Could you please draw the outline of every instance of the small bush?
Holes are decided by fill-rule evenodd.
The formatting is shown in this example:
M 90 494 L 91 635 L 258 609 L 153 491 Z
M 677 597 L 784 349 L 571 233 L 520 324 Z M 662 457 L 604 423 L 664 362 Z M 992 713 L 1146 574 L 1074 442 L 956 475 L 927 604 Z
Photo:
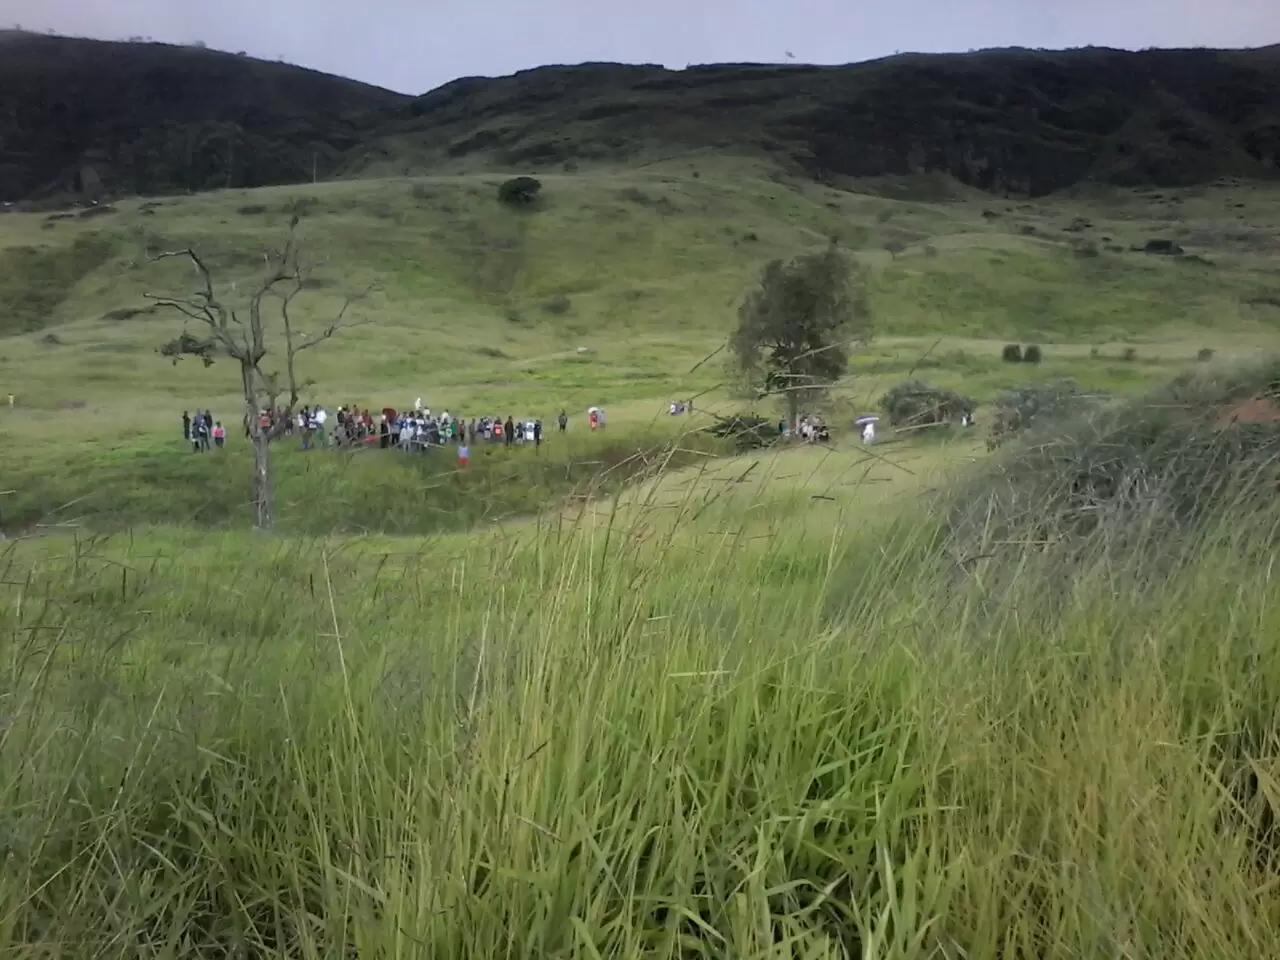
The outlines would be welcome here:
M 237 208 L 237 213 L 242 216 L 259 216 L 267 213 L 267 206 L 260 204 L 251 204 Z
M 888 417 L 890 424 L 895 427 L 913 427 L 934 426 L 954 422 L 975 409 L 977 402 L 950 389 L 934 387 L 914 379 L 896 385 L 880 398 L 879 405 Z
M 884 242 L 883 247 L 892 257 L 896 257 L 908 249 L 908 244 L 904 241 L 899 239 L 895 239 Z
M 1214 349 L 1205 347 L 1198 350 L 1196 358 L 1197 362 L 1204 363 L 1211 361 L 1214 356 Z
M 498 195 L 499 201 L 505 205 L 519 207 L 532 205 L 538 199 L 542 186 L 541 182 L 534 178 L 526 176 L 521 176 L 505 181 L 499 186 Z
M 555 295 L 546 302 L 544 309 L 548 312 L 554 315 L 562 315 L 566 314 L 570 311 L 572 306 L 570 298 L 562 292 Z
M 780 438 L 777 421 L 764 418 L 752 413 L 747 414 L 736 414 L 725 417 L 718 416 L 715 424 L 705 428 L 705 432 L 719 439 L 731 441 L 736 449 L 743 452 L 768 446 L 778 442 Z
M 1040 346 L 1035 344 L 1025 346 L 1022 352 L 1022 362 L 1032 364 L 1039 364 L 1042 360 L 1042 351 Z
M 1153 238 L 1148 240 L 1141 249 L 1145 253 L 1153 255 L 1174 256 L 1182 255 L 1184 251 L 1182 247 L 1174 241 L 1166 239 Z
M 988 446 L 994 447 L 1025 432 L 1031 427 L 1089 410 L 1094 406 L 1094 398 L 1083 393 L 1073 380 L 1061 380 L 1052 382 L 1024 384 L 1003 391 L 998 395 L 994 405 L 994 416 Z
M 1090 357 L 1093 359 L 1099 359 L 1101 356 L 1101 348 L 1095 345 L 1091 347 L 1090 352 Z
M 1007 363 L 1019 363 L 1023 361 L 1022 349 L 1020 345 L 1016 344 L 1006 344 L 1002 351 L 1002 360 Z
M 1136 348 L 1132 346 L 1126 346 L 1123 350 L 1120 356 L 1121 361 L 1132 362 L 1137 361 L 1138 355 Z

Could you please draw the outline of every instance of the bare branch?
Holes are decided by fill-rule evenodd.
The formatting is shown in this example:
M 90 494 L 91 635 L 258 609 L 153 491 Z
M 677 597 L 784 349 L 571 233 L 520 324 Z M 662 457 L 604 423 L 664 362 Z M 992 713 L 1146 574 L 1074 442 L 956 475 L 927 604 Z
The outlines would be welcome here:
M 189 318 L 213 325 L 217 322 L 207 308 L 189 301 L 149 294 L 143 294 L 144 298 L 153 302 L 156 306 L 170 308 L 182 313 Z
M 201 275 L 204 287 L 200 293 L 208 303 L 213 303 L 215 299 L 211 272 L 205 263 L 193 249 L 188 248 L 178 250 L 166 251 L 148 257 L 148 262 L 153 263 L 168 259 L 184 258 L 190 261 Z
M 352 295 L 347 297 L 334 320 L 317 335 L 293 347 L 295 354 L 329 340 L 340 331 L 370 324 L 370 320 L 345 320 L 346 314 L 353 305 L 366 299 L 376 288 L 372 285 L 360 294 Z M 282 306 L 282 311 L 287 310 L 287 300 Z

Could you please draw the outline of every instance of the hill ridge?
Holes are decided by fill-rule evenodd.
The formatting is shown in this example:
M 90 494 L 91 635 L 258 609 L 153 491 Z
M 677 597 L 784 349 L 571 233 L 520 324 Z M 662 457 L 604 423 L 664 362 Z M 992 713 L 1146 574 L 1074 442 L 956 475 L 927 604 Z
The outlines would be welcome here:
M 318 179 L 520 169 L 536 172 L 587 165 L 631 165 L 654 157 L 711 152 L 755 156 L 824 182 L 890 175 L 941 172 L 992 194 L 1043 195 L 1089 180 L 1128 185 L 1181 186 L 1228 177 L 1280 177 L 1280 45 L 1244 50 L 1158 49 L 1135 52 L 1099 47 L 1052 51 L 1005 48 L 946 54 L 904 53 L 851 65 L 701 63 L 678 71 L 659 66 L 602 62 L 536 67 L 502 77 L 462 77 L 415 97 L 304 68 L 196 47 L 26 35 L 9 36 L 0 70 L 0 200 L 23 200 L 67 192 L 152 194 L 297 183 Z

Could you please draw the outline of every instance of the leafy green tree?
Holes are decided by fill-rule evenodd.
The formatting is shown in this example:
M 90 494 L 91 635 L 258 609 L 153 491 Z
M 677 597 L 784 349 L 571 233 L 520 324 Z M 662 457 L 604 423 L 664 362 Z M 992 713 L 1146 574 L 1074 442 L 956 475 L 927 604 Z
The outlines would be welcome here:
M 846 374 L 851 346 L 871 339 L 872 321 L 864 270 L 833 243 L 821 251 L 802 255 L 789 262 L 774 260 L 765 266 L 757 288 L 748 294 L 740 309 L 738 326 L 729 344 L 738 371 L 760 396 L 777 396 L 784 400 L 793 429 L 797 424 L 802 406 L 821 397 L 829 386 Z

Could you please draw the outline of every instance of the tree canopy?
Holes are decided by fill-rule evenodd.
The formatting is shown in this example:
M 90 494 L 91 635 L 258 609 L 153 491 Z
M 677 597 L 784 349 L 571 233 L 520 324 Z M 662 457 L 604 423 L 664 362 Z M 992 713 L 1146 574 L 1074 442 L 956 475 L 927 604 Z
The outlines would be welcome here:
M 793 426 L 803 403 L 814 401 L 828 386 L 846 374 L 851 346 L 869 339 L 873 330 L 864 274 L 857 264 L 833 243 L 824 250 L 799 256 L 789 262 L 774 260 L 764 267 L 758 286 L 746 297 L 739 311 L 739 323 L 730 344 L 739 373 L 761 394 L 784 397 Z

